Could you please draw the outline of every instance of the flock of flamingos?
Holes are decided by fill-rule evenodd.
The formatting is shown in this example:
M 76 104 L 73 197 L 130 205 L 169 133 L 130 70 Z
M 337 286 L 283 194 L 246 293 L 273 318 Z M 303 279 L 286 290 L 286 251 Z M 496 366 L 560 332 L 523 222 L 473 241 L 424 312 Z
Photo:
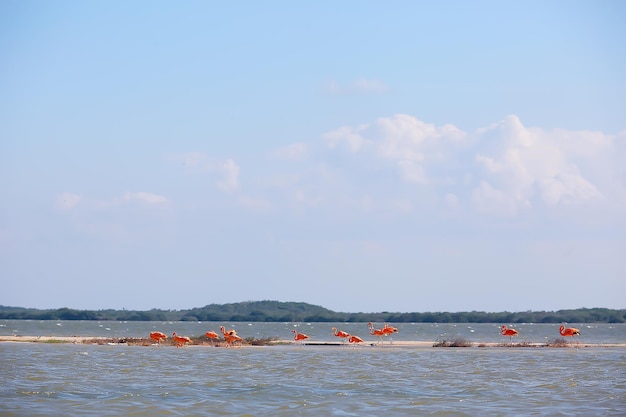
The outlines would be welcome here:
M 397 328 L 393 327 L 386 323 L 382 328 L 376 329 L 371 321 L 368 325 L 370 335 L 378 337 L 378 343 L 383 344 L 383 338 L 398 332 Z M 243 340 L 234 329 L 228 330 L 222 325 L 220 331 L 228 348 L 234 344 Z M 343 344 L 347 341 L 352 344 L 358 344 L 365 341 L 359 337 L 338 329 L 332 326 L 333 335 L 341 339 Z M 184 336 L 179 336 L 175 331 L 172 336 L 174 343 L 177 348 L 182 347 L 191 342 L 191 338 Z M 577 328 L 567 328 L 561 324 L 559 331 L 560 335 L 566 337 L 572 337 L 581 334 Z M 519 335 L 518 331 L 503 325 L 501 328 L 501 335 L 510 337 L 511 344 L 513 337 Z M 158 344 L 167 339 L 167 335 L 158 331 L 150 332 L 150 338 Z M 310 337 L 293 329 L 294 337 L 294 341 L 302 343 Z M 219 335 L 213 331 L 209 331 L 204 335 L 211 340 L 219 340 Z

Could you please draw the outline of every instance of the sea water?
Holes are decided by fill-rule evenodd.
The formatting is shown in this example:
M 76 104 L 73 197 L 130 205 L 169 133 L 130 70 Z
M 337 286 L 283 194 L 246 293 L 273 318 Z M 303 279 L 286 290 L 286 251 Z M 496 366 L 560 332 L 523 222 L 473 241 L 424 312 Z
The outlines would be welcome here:
M 363 346 L 286 346 L 227 348 L 196 346 L 179 349 L 169 346 L 143 346 L 40 343 L 8 343 L 0 343 L 0 416 L 35 416 L 82 415 L 107 416 L 200 416 L 204 415 L 245 416 L 329 415 L 334 416 L 393 415 L 472 416 L 480 415 L 626 416 L 626 349 L 619 347 L 578 347 L 574 344 L 567 348 L 431 348 Z M 316 336 L 318 328 L 325 340 L 333 340 L 328 323 L 297 324 L 235 323 L 239 333 L 257 328 L 269 332 L 255 337 L 277 336 L 286 339 L 291 328 Z M 606 340 L 583 340 L 590 343 L 624 343 L 624 325 L 600 325 L 596 333 L 580 325 L 582 334 L 602 334 Z M 461 336 L 473 341 L 481 341 L 483 331 L 495 332 L 495 326 L 462 324 L 459 336 L 448 326 L 443 337 Z M 89 322 L 63 322 L 61 327 L 53 323 L 36 323 L 50 333 L 50 326 L 63 328 L 61 335 L 85 335 L 83 327 L 99 326 Z M 119 323 L 119 330 L 112 323 L 102 322 L 114 332 L 137 327 L 144 333 L 125 336 L 140 337 L 153 326 L 166 328 L 168 323 Z M 206 328 L 197 323 L 171 323 L 181 334 L 198 335 Z M 539 339 L 547 332 L 552 337 L 554 326 L 531 327 Z M 431 325 L 408 326 L 403 324 L 395 338 L 400 341 L 404 330 L 417 328 L 422 332 Z M 361 324 L 338 324 L 353 331 L 367 326 Z M 26 323 L 8 321 L 0 324 L 18 328 Z M 484 341 L 503 341 L 497 334 Z M 426 340 L 413 334 L 406 340 Z M 435 329 L 431 336 L 442 337 Z
M 241 337 L 292 339 L 294 329 L 309 335 L 311 341 L 339 341 L 333 335 L 331 328 L 335 327 L 360 337 L 369 342 L 376 342 L 377 338 L 369 334 L 367 323 L 295 323 L 237 322 L 176 322 L 136 321 L 57 321 L 35 320 L 0 320 L 0 336 L 22 335 L 27 336 L 79 336 L 111 338 L 142 337 L 147 338 L 149 333 L 156 330 L 163 332 L 170 336 L 174 332 L 187 336 L 203 336 L 208 330 L 219 331 L 219 327 L 224 324 L 228 329 L 235 328 Z M 500 335 L 500 325 L 505 324 L 517 329 L 519 333 L 514 342 L 547 343 L 559 338 L 559 324 L 463 323 L 390 323 L 399 329 L 398 333 L 384 339 L 385 343 L 396 341 L 429 341 L 462 339 L 472 342 L 508 342 L 509 338 Z M 578 328 L 582 334 L 574 339 L 581 343 L 603 344 L 610 343 L 626 343 L 626 324 L 595 324 L 571 323 L 567 325 Z M 374 323 L 375 328 L 381 328 L 384 323 Z

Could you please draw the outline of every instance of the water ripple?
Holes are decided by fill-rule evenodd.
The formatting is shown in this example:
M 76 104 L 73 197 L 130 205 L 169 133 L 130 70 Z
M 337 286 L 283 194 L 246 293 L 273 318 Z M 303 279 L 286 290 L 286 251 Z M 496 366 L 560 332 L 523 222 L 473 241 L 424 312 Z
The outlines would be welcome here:
M 0 400 L 4 415 L 52 416 L 63 415 L 117 416 L 212 415 L 228 416 L 261 415 L 283 416 L 302 415 L 360 416 L 365 415 L 462 415 L 622 415 L 626 401 L 626 369 L 625 352 L 621 349 L 396 349 L 327 347 L 290 347 L 237 349 L 191 348 L 186 349 L 139 347 L 0 343 L 1 372 L 5 380 L 0 389 Z

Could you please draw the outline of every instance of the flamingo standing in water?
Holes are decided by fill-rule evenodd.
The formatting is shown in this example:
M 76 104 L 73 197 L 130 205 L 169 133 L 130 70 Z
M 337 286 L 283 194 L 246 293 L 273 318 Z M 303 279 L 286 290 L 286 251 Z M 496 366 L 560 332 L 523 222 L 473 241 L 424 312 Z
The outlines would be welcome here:
M 382 330 L 384 332 L 384 336 L 388 336 L 394 333 L 398 333 L 398 329 L 389 325 L 390 324 L 386 323 L 385 324 Z M 393 342 L 393 340 L 391 337 L 391 342 Z
M 299 342 L 303 343 L 304 345 L 304 341 L 309 338 L 309 336 L 305 334 L 301 333 L 298 333 L 297 330 L 294 329 L 293 331 L 294 335 L 294 341 Z
M 216 332 L 212 331 L 209 331 L 205 333 L 205 335 L 206 337 L 211 340 L 211 345 L 214 345 L 214 340 L 219 338 L 218 334 Z
M 223 325 L 219 328 L 223 335 L 228 347 L 228 346 L 232 346 L 234 342 L 241 341 L 242 339 L 241 337 L 237 335 L 236 330 L 232 329 L 227 331 Z
M 379 340 L 380 343 L 383 344 L 383 340 L 382 337 L 385 336 L 385 331 L 384 333 L 383 329 L 375 329 L 372 322 L 369 322 L 368 325 L 370 334 L 373 336 L 377 336 Z
M 191 339 L 189 337 L 183 336 L 178 336 L 176 332 L 174 332 L 173 335 L 173 339 L 177 348 L 184 347 L 186 343 L 191 343 Z
M 156 331 L 152 331 L 149 336 L 152 340 L 156 341 L 157 345 L 160 345 L 160 342 L 165 340 L 166 338 L 167 340 L 167 335 L 161 332 Z
M 221 326 L 220 329 L 221 332 L 224 336 L 229 335 L 236 335 L 237 333 L 235 329 L 227 330 L 226 330 L 225 326 Z
M 357 336 L 353 335 L 349 335 L 348 340 L 349 343 L 354 343 L 356 344 L 364 342 L 364 340 Z
M 520 334 L 514 329 L 510 329 L 505 325 L 504 324 L 501 328 L 501 335 L 505 336 L 509 336 L 511 344 L 512 344 L 512 338 L 513 336 L 517 336 Z
M 336 327 L 332 327 L 333 335 L 342 339 L 342 343 L 345 343 L 345 339 L 349 338 L 350 336 L 351 335 L 346 332 L 341 330 L 338 330 Z
M 561 325 L 559 331 L 560 335 L 566 337 L 572 337 L 578 335 L 580 335 L 580 331 L 576 328 L 567 328 L 563 325 Z
M 233 343 L 242 341 L 242 338 L 236 334 L 225 334 L 224 337 L 227 344 L 227 348 L 229 346 L 233 346 Z

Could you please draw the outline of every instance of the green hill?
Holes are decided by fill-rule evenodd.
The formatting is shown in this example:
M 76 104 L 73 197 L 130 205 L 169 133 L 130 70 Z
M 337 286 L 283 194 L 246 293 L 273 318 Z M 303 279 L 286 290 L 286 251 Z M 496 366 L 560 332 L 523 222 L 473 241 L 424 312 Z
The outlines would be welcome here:
M 64 308 L 43 310 L 30 308 L 0 306 L 0 319 L 63 320 L 93 320 L 140 321 L 238 321 L 261 322 L 362 322 L 375 321 L 390 322 L 473 323 L 620 323 L 626 322 L 626 309 L 617 310 L 602 308 L 586 308 L 552 311 L 502 312 L 483 312 L 477 311 L 452 313 L 448 312 L 402 313 L 381 312 L 377 313 L 351 313 L 337 312 L 318 306 L 302 302 L 283 302 L 266 300 L 224 304 L 213 304 L 187 310 L 166 310 L 154 309 L 145 311 L 125 310 L 79 310 Z

